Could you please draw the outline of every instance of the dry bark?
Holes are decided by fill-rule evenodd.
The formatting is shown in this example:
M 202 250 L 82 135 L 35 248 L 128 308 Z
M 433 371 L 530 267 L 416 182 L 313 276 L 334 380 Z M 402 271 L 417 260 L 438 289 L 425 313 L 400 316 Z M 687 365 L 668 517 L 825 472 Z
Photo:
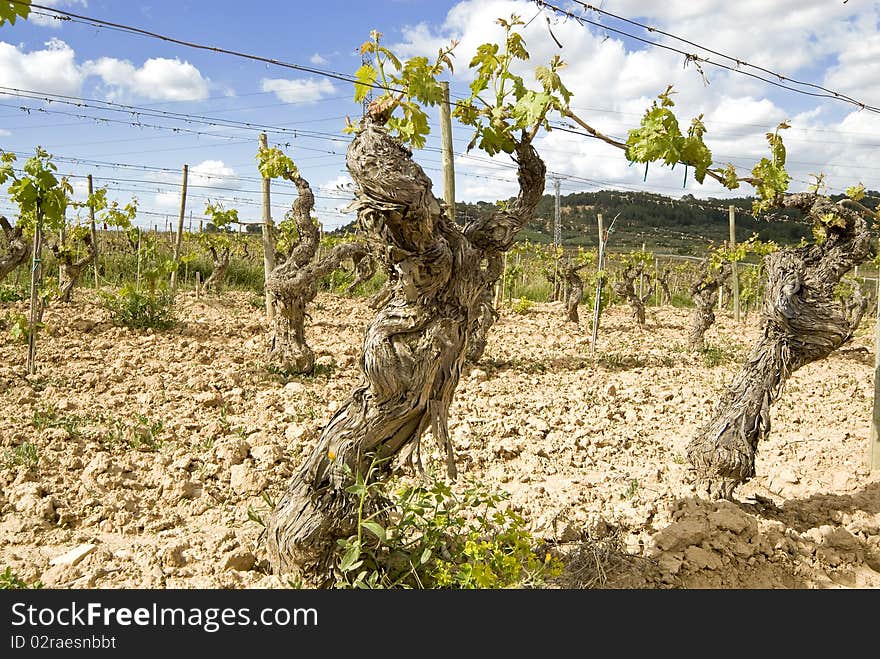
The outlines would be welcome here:
M 498 318 L 498 313 L 494 306 L 494 289 L 490 288 L 481 292 L 481 298 L 477 315 L 473 322 L 468 344 L 467 359 L 470 363 L 475 364 L 481 360 L 488 342 L 488 333 Z
M 653 291 L 653 286 L 649 283 L 647 292 L 640 296 L 635 290 L 634 282 L 644 271 L 644 265 L 640 263 L 635 266 L 631 265 L 627 265 L 621 273 L 621 279 L 613 285 L 614 292 L 619 296 L 624 298 L 630 305 L 632 312 L 633 319 L 639 327 L 645 326 L 645 303 L 650 297 Z
M 52 246 L 53 253 L 59 261 L 59 286 L 60 292 L 59 299 L 66 304 L 70 302 L 72 292 L 86 268 L 94 262 L 97 251 L 90 234 L 85 234 L 82 239 L 87 249 L 87 254 L 77 261 L 69 251 L 61 251 L 57 245 Z
M 658 276 L 657 281 L 661 288 L 662 295 L 661 296 L 661 306 L 665 306 L 670 304 L 672 300 L 672 295 L 669 286 L 669 282 L 672 272 L 671 267 L 665 266 Z
M 698 352 L 703 350 L 705 346 L 704 337 L 705 333 L 715 322 L 715 311 L 718 301 L 718 289 L 732 276 L 732 268 L 729 263 L 723 262 L 717 267 L 713 267 L 708 260 L 704 264 L 699 279 L 691 285 L 690 292 L 694 306 L 690 319 L 690 327 L 688 335 L 688 348 L 693 352 Z
M 0 282 L 19 266 L 24 263 L 31 251 L 31 243 L 24 236 L 20 226 L 12 227 L 5 216 L 0 215 L 0 222 L 7 244 L 7 249 L 5 254 L 0 255 Z
M 365 248 L 354 252 L 351 257 L 353 262 L 355 273 L 355 278 L 352 282 L 346 289 L 346 293 L 351 295 L 358 286 L 372 278 L 375 274 L 377 270 L 377 263 L 370 251 Z
M 852 280 L 853 291 L 849 297 L 842 302 L 844 315 L 851 327 L 856 328 L 860 325 L 863 316 L 868 306 L 868 299 L 864 294 L 858 281 Z
M 427 429 L 446 451 L 448 470 L 455 475 L 455 461 L 447 430 L 447 416 L 459 379 L 485 290 L 493 289 L 495 272 L 481 267 L 485 259 L 492 261 L 511 247 L 518 232 L 531 218 L 544 190 L 545 166 L 528 140 L 519 146 L 515 155 L 519 171 L 520 195 L 505 210 L 461 228 L 447 218 L 442 202 L 432 194 L 432 181 L 412 159 L 412 153 L 383 129 L 381 116 L 366 115 L 347 152 L 347 167 L 355 183 L 359 230 L 385 246 L 381 253 L 395 276 L 390 281 L 390 296 L 366 329 L 360 383 L 325 426 L 312 453 L 294 475 L 268 523 L 267 546 L 270 562 L 277 573 L 324 565 L 333 554 L 337 538 L 349 536 L 356 524 L 356 504 L 345 490 L 353 473 L 382 479 L 394 460 L 407 448 L 410 462 L 419 465 L 419 442 Z M 375 459 L 383 466 L 376 470 L 368 469 Z
M 759 443 L 770 433 L 770 407 L 779 397 L 789 376 L 802 366 L 826 357 L 850 339 L 862 315 L 847 317 L 843 305 L 834 299 L 834 289 L 844 274 L 875 255 L 875 247 L 864 216 L 872 212 L 862 207 L 852 210 L 847 200 L 835 203 L 824 197 L 808 193 L 801 193 L 781 198 L 782 207 L 799 209 L 815 222 L 830 213 L 843 220 L 839 226 L 827 226 L 827 238 L 823 243 L 782 249 L 763 258 L 768 280 L 761 311 L 761 336 L 739 372 L 723 393 L 711 419 L 689 443 L 687 452 L 699 483 L 714 498 L 731 498 L 735 488 L 755 476 L 755 456 Z
M 219 249 L 213 245 L 209 245 L 209 250 L 212 256 L 213 268 L 211 275 L 205 281 L 203 286 L 206 293 L 213 291 L 217 293 L 221 291 L 229 267 L 232 249 L 231 245 L 226 245 Z
M 580 270 L 588 266 L 588 264 L 575 265 L 571 263 L 567 263 L 563 273 L 569 288 L 566 303 L 567 320 L 576 324 L 579 323 L 578 307 L 581 301 L 583 294 L 584 284 L 578 272 Z
M 315 369 L 315 355 L 305 338 L 306 307 L 316 296 L 320 279 L 335 270 L 344 260 L 368 251 L 364 242 L 356 241 L 340 243 L 321 259 L 314 259 L 320 240 L 319 230 L 310 213 L 314 207 L 314 196 L 308 182 L 300 176 L 291 174 L 288 178 L 297 188 L 299 194 L 287 216 L 293 220 L 298 230 L 299 240 L 284 260 L 271 271 L 266 284 L 266 291 L 270 293 L 274 309 L 273 320 L 273 329 L 268 350 L 268 359 L 282 370 L 290 373 L 309 374 Z

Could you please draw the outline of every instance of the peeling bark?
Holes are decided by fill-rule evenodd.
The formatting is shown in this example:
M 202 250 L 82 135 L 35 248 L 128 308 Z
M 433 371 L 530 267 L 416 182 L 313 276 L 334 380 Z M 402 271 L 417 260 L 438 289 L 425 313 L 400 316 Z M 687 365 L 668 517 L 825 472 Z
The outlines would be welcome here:
M 70 303 L 72 291 L 86 268 L 94 262 L 97 251 L 90 234 L 86 234 L 82 239 L 87 249 L 87 254 L 79 260 L 75 260 L 73 255 L 66 251 L 61 251 L 57 245 L 52 246 L 53 253 L 59 261 L 59 286 L 60 292 L 59 299 L 64 303 Z
M 203 287 L 206 293 L 213 291 L 220 294 L 229 267 L 231 255 L 231 246 L 225 246 L 219 250 L 212 245 L 208 247 L 212 255 L 213 269 L 211 274 L 205 281 Z
M 352 254 L 351 258 L 354 264 L 355 278 L 351 284 L 346 289 L 346 293 L 351 295 L 358 286 L 372 278 L 377 271 L 377 263 L 368 249 L 362 249 Z
M 672 300 L 672 295 L 669 286 L 669 282 L 672 272 L 671 267 L 665 266 L 658 276 L 657 281 L 661 288 L 661 306 L 665 306 L 670 304 Z
M 845 200 L 835 203 L 824 197 L 802 192 L 782 198 L 782 207 L 799 209 L 815 221 L 829 213 L 843 219 L 842 226 L 827 226 L 827 238 L 823 243 L 784 249 L 763 257 L 768 279 L 761 311 L 761 336 L 739 372 L 723 393 L 711 419 L 690 442 L 687 451 L 698 481 L 714 498 L 731 498 L 735 488 L 755 476 L 755 456 L 759 443 L 770 433 L 770 407 L 779 397 L 789 376 L 802 366 L 826 357 L 850 339 L 860 317 L 847 317 L 842 305 L 833 298 L 834 289 L 844 274 L 875 255 L 874 241 L 861 212 L 871 213 L 867 209 L 851 210 Z
M 484 292 L 493 288 L 495 273 L 480 265 L 509 249 L 521 228 L 530 220 L 544 189 L 545 166 L 528 140 L 514 154 L 519 168 L 520 196 L 490 218 L 474 221 L 462 229 L 447 218 L 441 202 L 433 195 L 431 180 L 412 159 L 412 153 L 386 132 L 377 118 L 367 115 L 347 151 L 347 167 L 355 183 L 359 229 L 371 239 L 384 244 L 383 257 L 395 276 L 390 279 L 390 296 L 366 329 L 359 385 L 323 429 L 314 450 L 294 475 L 272 514 L 268 525 L 267 546 L 270 562 L 277 572 L 296 571 L 304 566 L 325 567 L 335 548 L 335 540 L 351 534 L 356 522 L 356 506 L 345 488 L 351 483 L 349 472 L 381 478 L 387 475 L 391 461 L 407 449 L 410 463 L 420 467 L 419 443 L 427 429 L 446 451 L 449 474 L 455 475 L 455 461 L 447 429 L 447 416 L 459 379 Z M 380 469 L 369 471 L 373 459 L 382 461 Z
M 716 320 L 715 311 L 718 301 L 718 289 L 732 276 L 732 266 L 726 262 L 722 262 L 719 268 L 713 268 L 707 260 L 704 264 L 699 279 L 691 285 L 690 292 L 694 306 L 690 319 L 690 327 L 688 337 L 688 348 L 693 352 L 698 352 L 704 349 L 705 345 L 704 338 L 705 333 Z
M 498 319 L 498 313 L 494 306 L 494 287 L 481 292 L 481 298 L 477 315 L 473 322 L 470 337 L 468 344 L 467 359 L 470 363 L 475 364 L 479 362 L 483 355 L 488 341 L 488 335 L 491 328 Z
M 632 316 L 637 325 L 642 328 L 645 324 L 645 303 L 650 297 L 653 291 L 653 286 L 649 283 L 647 292 L 640 297 L 635 291 L 634 281 L 644 272 L 644 265 L 640 263 L 636 266 L 629 265 L 625 267 L 621 274 L 622 279 L 614 283 L 613 288 L 615 294 L 626 299 L 630 306 L 632 311 Z
M 569 287 L 566 303 L 567 320 L 576 324 L 579 323 L 578 307 L 581 301 L 583 294 L 584 284 L 578 272 L 580 270 L 588 266 L 588 264 L 575 265 L 567 263 L 563 273 Z
M 0 222 L 7 244 L 7 250 L 5 254 L 0 255 L 0 282 L 18 267 L 26 261 L 31 249 L 31 243 L 23 235 L 21 227 L 18 226 L 12 227 L 5 216 L 0 215 Z
M 861 322 L 863 316 L 868 306 L 868 299 L 864 294 L 858 281 L 852 279 L 853 290 L 850 296 L 842 303 L 843 307 L 842 311 L 847 321 L 854 330 L 858 328 Z
M 316 296 L 320 279 L 335 270 L 345 260 L 368 251 L 365 243 L 358 241 L 348 242 L 337 245 L 329 253 L 319 260 L 314 259 L 320 240 L 319 228 L 310 215 L 314 205 L 314 196 L 309 184 L 305 179 L 297 175 L 292 175 L 288 178 L 297 188 L 299 194 L 287 216 L 294 220 L 300 239 L 284 260 L 271 271 L 266 284 L 266 291 L 270 293 L 274 309 L 273 320 L 273 329 L 268 350 L 268 360 L 285 372 L 307 374 L 314 370 L 315 356 L 305 338 L 306 307 Z

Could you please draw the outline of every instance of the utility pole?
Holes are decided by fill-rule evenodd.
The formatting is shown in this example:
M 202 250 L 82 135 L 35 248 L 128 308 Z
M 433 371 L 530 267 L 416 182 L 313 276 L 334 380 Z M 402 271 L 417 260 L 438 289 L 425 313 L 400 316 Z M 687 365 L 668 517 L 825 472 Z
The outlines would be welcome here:
M 267 321 L 273 321 L 274 309 L 271 295 L 267 287 L 269 276 L 275 266 L 274 228 L 271 216 L 270 191 L 270 179 L 263 176 L 262 183 L 262 237 L 264 261 L 264 292 Z M 267 137 L 266 133 L 259 133 L 259 145 L 261 149 L 268 149 Z
M 184 163 L 183 170 L 182 190 L 179 211 L 177 233 L 174 252 L 174 257 L 175 267 L 172 273 L 171 278 L 172 292 L 176 292 L 177 282 L 177 272 L 179 268 L 181 255 L 182 243 L 183 226 L 185 214 L 185 207 L 187 190 L 188 174 L 188 165 Z
M 455 199 L 455 182 L 453 158 L 451 113 L 448 81 L 441 81 L 442 99 L 440 106 L 442 163 L 444 182 L 444 200 L 447 206 L 448 217 L 454 223 L 456 218 Z
M 738 266 L 736 261 L 732 261 L 732 268 L 731 281 L 735 321 L 740 324 L 740 302 L 738 276 Z M 736 246 L 735 225 L 735 209 L 734 205 L 729 205 L 729 237 L 730 249 L 734 250 Z

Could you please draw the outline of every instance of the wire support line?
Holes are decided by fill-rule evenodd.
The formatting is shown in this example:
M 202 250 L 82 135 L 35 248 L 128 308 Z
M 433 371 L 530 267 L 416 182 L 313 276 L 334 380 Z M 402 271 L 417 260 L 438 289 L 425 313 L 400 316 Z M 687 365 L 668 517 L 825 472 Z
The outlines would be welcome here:
M 774 86 L 808 96 L 833 99 L 845 102 L 870 112 L 880 114 L 880 108 L 851 98 L 839 92 L 818 91 L 814 92 L 798 88 L 749 71 L 743 70 L 740 65 L 732 66 L 665 44 L 650 40 L 639 36 L 578 15 L 555 5 L 544 0 L 534 0 L 535 3 L 565 17 L 569 18 L 581 25 L 588 24 L 652 46 L 670 51 L 684 56 L 686 63 L 692 62 L 698 66 L 703 63 L 753 78 Z M 783 78 L 791 83 L 802 84 L 787 78 Z M 744 61 L 732 57 L 733 61 L 744 63 Z

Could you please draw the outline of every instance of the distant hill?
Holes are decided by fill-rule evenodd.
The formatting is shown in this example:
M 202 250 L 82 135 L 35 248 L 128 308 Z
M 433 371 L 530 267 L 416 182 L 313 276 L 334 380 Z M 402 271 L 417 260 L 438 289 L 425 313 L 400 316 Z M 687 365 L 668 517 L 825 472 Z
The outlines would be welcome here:
M 653 193 L 604 190 L 595 192 L 582 192 L 560 195 L 561 244 L 570 247 L 581 245 L 588 248 L 596 247 L 598 230 L 597 215 L 601 212 L 606 229 L 616 216 L 608 244 L 609 251 L 626 252 L 641 248 L 643 244 L 651 251 L 673 254 L 703 256 L 711 243 L 718 244 L 729 238 L 729 206 L 735 206 L 736 239 L 741 243 L 756 232 L 763 241 L 771 240 L 784 245 L 796 244 L 804 238 L 811 238 L 811 226 L 799 219 L 797 213 L 789 212 L 756 218 L 750 214 L 754 197 L 697 199 L 691 195 L 675 198 Z M 539 203 L 533 221 L 520 233 L 520 239 L 552 244 L 555 209 L 555 194 L 545 194 Z M 472 218 L 485 217 L 494 211 L 495 203 L 482 201 L 474 203 L 456 202 L 457 221 L 463 224 Z M 353 230 L 353 223 L 337 231 L 341 232 Z M 868 193 L 874 198 L 880 193 Z
M 719 244 L 729 238 L 729 206 L 735 206 L 736 241 L 743 241 L 756 232 L 763 241 L 773 240 L 781 244 L 794 244 L 811 235 L 811 228 L 790 214 L 772 219 L 757 219 L 751 215 L 752 197 L 700 200 L 688 194 L 679 199 L 653 193 L 604 190 L 595 192 L 583 192 L 560 195 L 560 232 L 563 245 L 593 247 L 597 246 L 598 232 L 597 216 L 601 212 L 606 229 L 614 219 L 608 243 L 609 251 L 629 251 L 641 248 L 643 244 L 651 251 L 685 255 L 703 255 L 711 243 Z M 544 243 L 552 242 L 555 211 L 555 195 L 545 193 L 536 210 L 535 219 L 521 232 L 521 238 Z M 457 203 L 458 217 L 463 220 L 492 212 L 493 204 L 479 202 L 475 204 Z

